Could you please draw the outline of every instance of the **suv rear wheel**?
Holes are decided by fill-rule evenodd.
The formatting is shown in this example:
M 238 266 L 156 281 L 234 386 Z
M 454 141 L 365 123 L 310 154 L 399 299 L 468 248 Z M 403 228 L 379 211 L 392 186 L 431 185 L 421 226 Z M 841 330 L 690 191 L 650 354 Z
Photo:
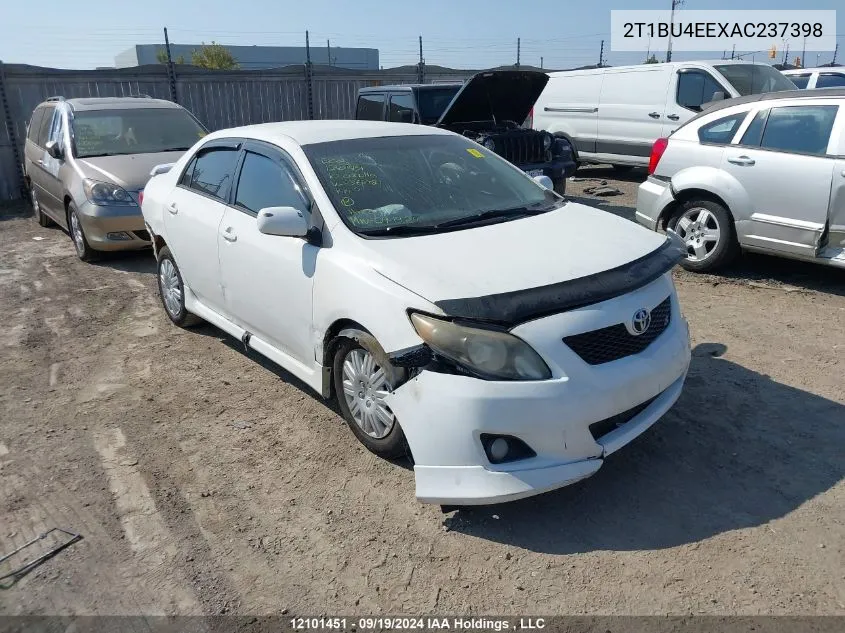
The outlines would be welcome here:
M 40 206 L 35 189 L 32 186 L 30 190 L 32 209 L 33 207 L 34 216 L 39 225 L 43 227 L 48 227 L 54 224 L 51 218 L 44 213 Z
M 707 272 L 718 269 L 731 261 L 740 251 L 732 218 L 724 206 L 712 200 L 706 199 L 692 199 L 681 204 L 669 220 L 666 227 L 675 231 L 683 239 L 687 249 L 687 257 L 679 263 L 686 269 L 697 272 Z

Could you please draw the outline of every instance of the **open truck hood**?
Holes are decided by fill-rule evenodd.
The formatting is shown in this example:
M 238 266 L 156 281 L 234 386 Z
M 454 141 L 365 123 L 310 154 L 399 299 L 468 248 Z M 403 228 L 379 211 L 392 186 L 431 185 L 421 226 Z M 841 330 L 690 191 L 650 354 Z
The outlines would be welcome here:
M 607 212 L 571 202 L 557 210 L 535 216 L 457 231 L 415 237 L 366 241 L 372 265 L 380 274 L 440 307 L 446 314 L 501 322 L 520 322 L 527 315 L 545 312 L 544 304 L 549 304 L 554 311 L 597 302 L 644 285 L 670 268 L 681 256 L 667 252 L 667 238 Z
M 486 71 L 475 75 L 468 80 L 455 96 L 436 124 L 442 127 L 449 127 L 457 124 L 478 121 L 494 121 L 498 123 L 509 120 L 519 125 L 526 119 L 531 109 L 545 87 L 549 79 L 547 74 L 535 71 L 501 70 L 503 71 Z

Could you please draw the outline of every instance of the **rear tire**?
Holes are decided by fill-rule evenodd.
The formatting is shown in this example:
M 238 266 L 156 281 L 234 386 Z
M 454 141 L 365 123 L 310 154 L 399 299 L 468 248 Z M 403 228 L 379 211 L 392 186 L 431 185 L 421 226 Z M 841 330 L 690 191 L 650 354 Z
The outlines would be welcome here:
M 364 331 L 350 330 L 342 333 L 342 337 L 336 344 L 333 360 L 332 377 L 335 394 L 341 413 L 355 436 L 368 450 L 384 458 L 395 458 L 409 455 L 409 450 L 405 436 L 396 417 L 383 401 L 384 396 L 391 390 L 396 381 L 404 377 L 403 371 L 390 364 L 384 351 L 374 337 Z
M 34 216 L 40 226 L 45 227 L 45 228 L 53 225 L 54 221 L 44 213 L 40 206 L 35 189 L 31 186 L 30 191 L 32 209 L 33 207 Z
M 169 248 L 165 245 L 158 253 L 157 278 L 159 293 L 164 308 L 167 315 L 174 324 L 184 329 L 201 323 L 201 319 L 187 310 L 185 306 L 185 294 L 183 281 L 179 270 Z
M 740 250 L 732 217 L 727 209 L 721 204 L 709 199 L 691 199 L 680 205 L 671 216 L 666 227 L 674 230 L 684 241 L 687 247 L 687 257 L 679 263 L 687 270 L 695 272 L 710 272 L 725 266 L 739 254 Z

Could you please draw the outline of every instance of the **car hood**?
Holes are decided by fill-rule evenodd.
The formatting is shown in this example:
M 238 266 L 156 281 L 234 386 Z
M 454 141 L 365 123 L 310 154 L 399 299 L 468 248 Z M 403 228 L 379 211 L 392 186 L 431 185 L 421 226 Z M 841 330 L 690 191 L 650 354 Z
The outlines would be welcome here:
M 437 125 L 446 127 L 461 123 L 476 121 L 510 121 L 520 124 L 524 121 L 549 80 L 548 75 L 543 72 L 506 70 L 508 71 L 489 71 L 476 74 L 466 82 L 439 119 Z
M 405 238 L 366 240 L 374 268 L 382 275 L 433 303 L 458 298 L 481 297 L 547 286 L 582 278 L 622 266 L 650 254 L 666 242 L 666 237 L 612 214 L 570 201 L 558 210 L 535 216 L 451 232 Z
M 96 180 L 113 183 L 129 191 L 135 191 L 143 189 L 150 177 L 150 170 L 158 164 L 175 162 L 183 155 L 185 151 L 167 152 L 79 158 L 75 160 L 86 177 Z

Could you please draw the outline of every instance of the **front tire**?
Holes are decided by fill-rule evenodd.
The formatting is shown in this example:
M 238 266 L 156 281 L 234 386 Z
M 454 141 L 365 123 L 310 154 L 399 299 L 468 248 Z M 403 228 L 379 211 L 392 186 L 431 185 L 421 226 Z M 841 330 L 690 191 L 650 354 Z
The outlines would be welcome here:
M 68 225 L 71 239 L 72 239 L 78 256 L 82 261 L 87 262 L 95 261 L 98 257 L 98 253 L 91 248 L 84 233 L 77 209 L 74 203 L 70 202 L 68 206 Z
M 174 324 L 180 327 L 186 328 L 200 323 L 201 319 L 187 310 L 185 306 L 185 296 L 183 279 L 169 248 L 165 246 L 158 252 L 157 275 L 159 294 L 164 308 L 167 315 Z
M 345 334 L 335 348 L 332 375 L 335 393 L 341 413 L 355 436 L 366 448 L 375 454 L 388 459 L 404 456 L 409 453 L 407 442 L 398 420 L 384 400 L 398 376 L 399 370 L 391 365 L 378 342 L 368 333 L 355 330 Z
M 666 226 L 675 231 L 685 242 L 687 249 L 687 257 L 679 263 L 683 268 L 696 272 L 710 272 L 724 266 L 734 259 L 740 250 L 732 217 L 726 208 L 721 204 L 709 199 L 693 199 L 685 202 L 674 212 Z

